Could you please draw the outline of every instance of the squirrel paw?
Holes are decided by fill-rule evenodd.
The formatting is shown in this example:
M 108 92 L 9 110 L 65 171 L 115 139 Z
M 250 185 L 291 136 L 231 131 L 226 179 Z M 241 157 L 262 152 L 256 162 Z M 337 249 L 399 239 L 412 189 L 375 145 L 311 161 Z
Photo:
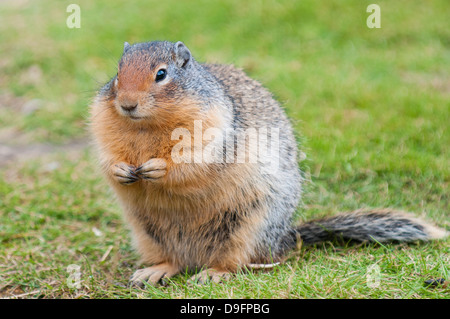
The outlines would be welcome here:
M 130 278 L 130 284 L 133 286 L 143 287 L 145 281 L 155 286 L 159 284 L 165 285 L 164 279 L 172 277 L 180 271 L 175 267 L 168 263 L 162 263 L 157 265 L 142 269 L 137 270 Z
M 140 178 L 150 180 L 156 180 L 164 176 L 167 172 L 166 168 L 167 164 L 165 160 L 160 158 L 153 158 L 143 164 L 137 168 L 135 172 Z
M 231 273 L 226 271 L 221 271 L 214 269 L 210 268 L 212 269 L 207 269 L 200 272 L 191 277 L 189 280 L 190 283 L 205 284 L 209 282 L 219 283 L 229 279 L 231 277 Z
M 136 175 L 135 171 L 135 167 L 122 162 L 120 162 L 120 163 L 112 165 L 111 170 L 112 170 L 112 174 L 116 181 L 123 185 L 128 185 L 138 181 L 139 177 Z

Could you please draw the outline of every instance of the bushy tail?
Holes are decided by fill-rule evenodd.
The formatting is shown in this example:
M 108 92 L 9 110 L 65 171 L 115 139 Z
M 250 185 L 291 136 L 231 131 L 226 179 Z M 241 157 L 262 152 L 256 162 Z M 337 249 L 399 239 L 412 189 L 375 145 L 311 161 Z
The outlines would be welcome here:
M 297 226 L 296 230 L 304 245 L 314 244 L 326 241 L 342 240 L 345 242 L 349 241 L 366 242 L 391 242 L 395 241 L 402 242 L 427 241 L 429 240 L 443 238 L 449 235 L 449 232 L 434 226 L 420 219 L 413 217 L 409 214 L 402 212 L 385 209 L 380 210 L 360 210 L 348 213 L 339 214 L 332 217 L 317 220 L 313 220 Z

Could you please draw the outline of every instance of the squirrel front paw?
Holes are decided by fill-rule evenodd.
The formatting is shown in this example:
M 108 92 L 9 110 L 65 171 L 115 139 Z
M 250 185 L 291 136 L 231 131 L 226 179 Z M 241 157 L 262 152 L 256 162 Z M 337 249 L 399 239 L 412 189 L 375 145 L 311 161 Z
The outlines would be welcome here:
M 135 172 L 136 169 L 135 166 L 120 162 L 120 163 L 112 165 L 111 167 L 112 175 L 116 181 L 123 185 L 129 185 L 135 183 L 139 178 Z
M 136 169 L 135 172 L 140 178 L 150 180 L 156 180 L 164 176 L 167 172 L 166 167 L 167 169 L 167 164 L 165 160 L 161 158 L 153 158 L 143 164 Z

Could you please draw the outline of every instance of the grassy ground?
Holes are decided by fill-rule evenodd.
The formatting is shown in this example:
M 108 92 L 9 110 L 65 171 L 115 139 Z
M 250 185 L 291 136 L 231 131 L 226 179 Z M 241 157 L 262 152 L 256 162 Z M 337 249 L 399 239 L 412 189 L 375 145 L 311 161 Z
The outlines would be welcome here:
M 137 42 L 159 39 L 184 41 L 199 61 L 235 63 L 272 90 L 294 121 L 307 159 L 300 163 L 308 179 L 303 205 L 298 211 L 298 218 L 302 220 L 362 207 L 391 207 L 411 211 L 449 228 L 450 138 L 450 36 L 447 1 L 377 1 L 381 8 L 381 29 L 369 29 L 366 25 L 368 1 L 328 1 L 322 5 L 315 1 L 133 1 L 77 1 L 81 8 L 81 29 L 68 29 L 66 7 L 74 1 L 0 1 L 0 196 L 0 297 L 62 298 L 449 298 L 449 288 L 424 288 L 423 281 L 430 278 L 450 278 L 450 240 L 422 245 L 404 245 L 303 248 L 291 256 L 287 263 L 269 272 L 241 273 L 227 283 L 191 287 L 184 276 L 178 276 L 166 287 L 138 289 L 126 287 L 127 279 L 138 266 L 119 207 L 98 171 L 94 157 L 86 141 L 86 121 L 88 106 L 98 87 L 114 74 L 124 41 Z M 81 288 L 68 288 L 68 265 L 79 265 L 81 273 Z M 379 286 L 372 287 L 367 277 L 375 264 L 380 269 Z

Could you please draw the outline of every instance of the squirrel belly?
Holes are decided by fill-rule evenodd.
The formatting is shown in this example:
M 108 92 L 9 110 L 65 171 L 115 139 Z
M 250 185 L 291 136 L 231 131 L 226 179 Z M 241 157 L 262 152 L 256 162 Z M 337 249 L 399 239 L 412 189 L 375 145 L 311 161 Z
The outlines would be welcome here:
M 444 234 L 420 221 L 388 212 L 356 213 L 294 226 L 292 217 L 300 201 L 302 178 L 297 161 L 297 145 L 291 123 L 280 105 L 260 83 L 250 78 L 241 70 L 231 66 L 198 63 L 183 42 L 156 41 L 131 45 L 126 43 L 118 67 L 117 75 L 101 88 L 91 107 L 90 127 L 99 155 L 100 166 L 123 207 L 125 218 L 131 229 L 135 245 L 144 262 L 153 266 L 137 271 L 132 279 L 133 283 L 148 280 L 153 283 L 187 269 L 209 268 L 213 281 L 248 264 L 278 263 L 300 238 L 306 243 L 316 243 L 334 236 L 358 240 L 426 240 Z M 364 227 L 367 219 L 375 227 Z

